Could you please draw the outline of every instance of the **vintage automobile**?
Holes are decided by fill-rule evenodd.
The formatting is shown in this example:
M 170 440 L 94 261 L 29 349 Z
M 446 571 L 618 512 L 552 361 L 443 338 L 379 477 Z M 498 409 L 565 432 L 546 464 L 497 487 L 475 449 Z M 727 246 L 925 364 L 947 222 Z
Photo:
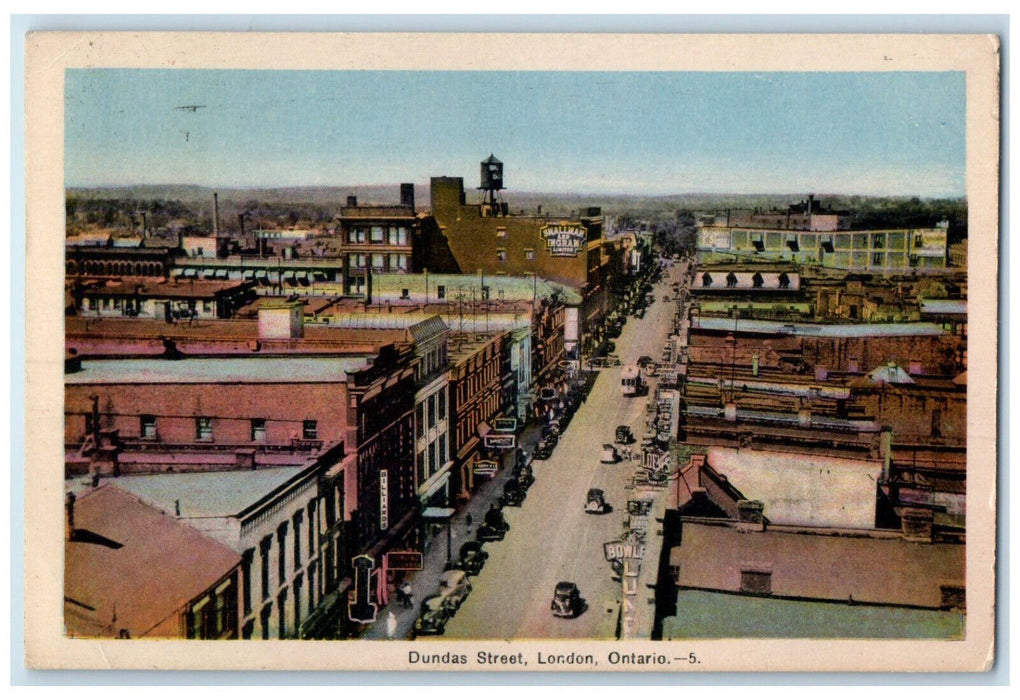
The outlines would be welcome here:
M 514 480 L 525 489 L 529 488 L 534 482 L 533 469 L 530 460 L 528 462 L 521 464 L 514 468 L 513 475 Z
M 489 555 L 482 548 L 482 544 L 477 541 L 468 541 L 461 546 L 459 553 L 459 559 L 446 565 L 447 570 L 452 569 L 459 569 L 472 576 L 478 575 L 483 567 Z
M 619 461 L 619 455 L 614 445 L 608 443 L 603 444 L 600 458 L 600 462 L 607 464 L 612 464 Z
M 439 588 L 437 594 L 446 601 L 448 608 L 452 610 L 457 610 L 473 589 L 470 580 L 465 570 L 451 569 L 442 574 L 439 581 Z
M 526 496 L 526 489 L 516 480 L 509 480 L 504 485 L 503 495 L 500 500 L 502 504 L 517 507 L 521 506 Z
M 557 583 L 551 603 L 551 609 L 554 616 L 570 618 L 575 617 L 580 614 L 582 605 L 579 589 L 575 583 L 565 581 Z
M 494 503 L 485 514 L 483 523 L 479 526 L 476 535 L 477 542 L 485 542 L 498 541 L 502 540 L 509 529 L 509 525 L 505 520 L 501 511 Z
M 604 490 L 592 488 L 588 492 L 585 501 L 585 512 L 593 514 L 603 514 L 609 511 L 609 507 L 605 499 Z
M 639 366 L 643 368 L 648 366 L 654 364 L 653 358 L 647 355 L 643 355 L 639 357 L 636 363 Z
M 554 439 L 547 438 L 540 441 L 535 450 L 533 455 L 533 459 L 538 460 L 546 460 L 551 456 L 553 449 L 556 443 Z
M 446 624 L 452 616 L 452 612 L 443 597 L 439 595 L 432 595 L 422 601 L 419 617 L 415 621 L 413 630 L 415 635 L 440 635 L 444 633 Z
M 632 432 L 629 426 L 625 425 L 620 425 L 616 427 L 615 436 L 615 442 L 622 444 L 632 444 L 635 440 Z

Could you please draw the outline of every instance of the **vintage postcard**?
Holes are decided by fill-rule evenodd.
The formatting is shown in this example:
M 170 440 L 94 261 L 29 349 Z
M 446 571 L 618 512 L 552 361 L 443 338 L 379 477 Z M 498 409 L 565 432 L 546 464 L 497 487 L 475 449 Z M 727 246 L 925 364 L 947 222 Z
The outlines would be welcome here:
M 196 33 L 33 33 L 26 41 L 27 262 L 26 654 L 30 668 L 508 671 L 984 671 L 994 662 L 999 41 L 990 35 L 242 34 Z

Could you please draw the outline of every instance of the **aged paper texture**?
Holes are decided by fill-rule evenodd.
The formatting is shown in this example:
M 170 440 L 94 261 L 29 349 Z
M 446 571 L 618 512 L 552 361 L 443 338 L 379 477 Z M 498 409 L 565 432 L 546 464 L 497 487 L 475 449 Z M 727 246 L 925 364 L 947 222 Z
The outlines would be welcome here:
M 982 671 L 994 661 L 995 590 L 999 96 L 999 39 L 985 35 L 285 34 L 68 32 L 29 35 L 26 62 L 27 329 L 25 639 L 30 668 L 513 671 Z M 520 389 L 503 418 L 472 422 L 467 436 L 423 438 L 447 422 L 447 398 L 411 401 L 473 366 L 491 325 L 525 314 L 537 331 L 560 323 L 562 357 Z M 716 309 L 707 288 L 764 290 L 797 288 L 804 250 L 844 269 L 884 273 L 825 278 L 803 308 L 846 321 L 835 341 L 811 322 Z M 674 144 L 696 111 L 733 98 L 722 82 L 750 78 L 780 90 L 771 103 L 735 101 L 723 109 L 733 139 L 765 161 L 748 162 L 744 189 L 719 174 L 727 164 Z M 785 123 L 786 109 L 845 126 L 854 101 L 826 84 L 877 84 L 905 129 L 817 132 L 806 143 L 779 125 L 768 144 L 753 143 L 755 123 Z M 342 272 L 315 266 L 316 234 L 288 248 L 271 236 L 297 237 L 306 211 L 266 213 L 263 188 L 337 188 L 317 227 L 341 236 Z M 906 202 L 916 176 L 925 206 L 964 206 L 961 220 L 849 228 L 858 193 Z M 365 464 L 375 447 L 358 436 L 403 399 L 423 446 L 405 462 Z M 931 127 L 960 147 L 957 171 L 913 157 L 931 124 L 912 90 L 933 78 L 960 119 Z M 895 335 L 915 323 L 947 339 L 929 359 L 912 350 L 854 355 L 866 312 Z M 115 568 L 138 540 L 166 542 L 156 556 L 143 548 L 131 564 L 156 573 L 142 594 L 85 561 L 76 580 L 64 576 L 83 545 L 101 547 Z M 629 213 L 644 194 L 663 199 L 668 221 L 697 220 L 699 241 L 673 256 L 659 246 L 641 258 L 640 241 L 659 241 L 651 215 Z M 143 331 L 113 332 L 103 309 L 146 315 L 147 285 L 218 289 L 184 306 L 163 305 Z M 133 258 L 110 257 L 123 241 L 89 242 L 85 209 L 103 198 L 134 198 L 105 223 L 142 236 Z M 130 186 L 204 185 L 205 228 L 145 207 L 178 196 Z M 449 160 L 429 145 L 466 115 L 494 120 L 488 141 L 469 130 L 461 137 L 485 152 Z M 220 443 L 236 387 L 262 381 L 264 404 L 227 448 Z M 377 344 L 358 313 L 393 314 L 413 303 L 436 314 Z M 655 134 L 674 160 L 664 165 L 650 134 L 609 129 L 661 104 L 656 90 L 677 90 Z M 363 342 L 358 361 L 279 354 L 252 369 L 281 336 L 294 348 Z M 441 600 L 421 584 L 431 562 L 441 569 L 476 532 L 489 561 L 472 569 L 470 547 L 450 571 Z M 230 134 L 265 133 L 276 118 L 280 128 L 245 170 L 223 150 Z M 655 269 L 650 295 L 598 290 L 619 251 L 632 281 Z M 443 273 L 442 256 L 371 218 L 405 216 L 392 203 L 398 182 L 407 225 L 460 261 Z M 290 147 L 290 133 L 322 128 L 321 154 L 343 141 L 352 155 L 335 163 Z M 511 529 L 486 541 L 481 528 L 499 529 L 479 500 L 496 478 L 514 480 L 498 499 Z M 435 91 L 410 134 L 394 132 L 416 83 Z M 133 628 L 132 596 L 172 603 L 167 618 Z M 645 361 L 635 349 L 655 320 L 674 341 Z M 353 407 L 413 376 L 424 379 L 354 418 Z M 161 156 L 109 159 L 120 143 L 144 148 L 150 131 Z M 244 303 L 258 335 L 218 332 Z M 856 162 L 825 160 L 855 138 L 875 149 Z M 160 442 L 173 441 L 171 419 L 186 421 L 189 446 L 170 457 Z M 234 501 L 202 485 L 226 460 Z M 744 260 L 749 249 L 794 263 L 765 272 Z M 204 143 L 202 126 L 233 108 L 246 119 L 229 123 Z M 913 400 L 923 403 L 923 439 L 905 439 Z M 318 385 L 351 399 L 318 417 Z M 958 274 L 916 291 L 926 262 Z M 293 80 L 293 113 L 271 104 L 274 88 Z M 154 70 L 176 87 L 171 99 L 143 86 Z M 244 74 L 246 103 L 214 81 Z M 205 236 L 216 255 L 184 251 L 185 236 Z M 120 120 L 165 98 L 161 119 Z M 165 225 L 170 253 L 162 260 L 148 229 Z M 431 177 L 432 208 L 414 200 L 414 185 Z M 273 179 L 292 161 L 307 165 L 307 178 Z M 450 392 L 450 412 L 473 398 L 472 385 Z M 233 247 L 220 232 L 239 229 L 256 248 Z M 635 183 L 626 167 L 647 157 L 648 181 Z M 376 385 L 371 373 L 404 360 L 411 363 Z M 145 460 L 188 464 L 145 476 Z M 218 388 L 188 404 L 203 376 Z M 349 92 L 322 89 L 332 76 L 349 80 Z M 810 191 L 848 196 L 830 209 Z M 361 178 L 351 162 L 386 163 Z M 841 360 L 816 359 L 830 339 Z M 274 526 L 255 537 L 256 510 Z M 600 118 L 588 105 L 621 100 Z M 562 200 L 518 196 L 528 191 L 563 194 Z M 147 360 L 119 355 L 131 342 Z M 750 196 L 791 193 L 790 203 Z M 237 289 L 254 296 L 222 306 Z M 275 437 L 279 411 L 292 423 Z M 783 370 L 795 344 L 800 365 Z M 471 215 L 482 223 L 458 240 Z M 913 311 L 889 310 L 907 295 Z M 767 226 L 751 219 L 782 210 Z M 364 125 L 360 144 L 344 133 Z M 798 444 L 776 449 L 777 434 Z M 112 288 L 138 285 L 114 300 Z M 394 185 L 382 196 L 367 186 Z

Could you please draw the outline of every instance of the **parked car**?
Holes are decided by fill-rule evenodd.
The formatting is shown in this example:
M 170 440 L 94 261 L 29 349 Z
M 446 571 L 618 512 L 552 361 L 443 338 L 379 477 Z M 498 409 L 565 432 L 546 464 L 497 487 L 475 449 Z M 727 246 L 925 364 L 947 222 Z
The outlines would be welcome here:
M 419 617 L 414 621 L 414 635 L 440 635 L 444 633 L 446 624 L 452 616 L 452 612 L 441 595 L 432 595 L 422 601 Z
M 655 363 L 652 357 L 644 355 L 639 357 L 636 363 L 639 366 L 643 368 Z
M 619 461 L 619 455 L 614 445 L 608 443 L 603 444 L 600 459 L 601 463 L 610 464 L 615 463 Z
M 456 569 L 452 569 L 443 573 L 440 577 L 438 595 L 447 601 L 448 607 L 453 610 L 457 610 L 471 592 L 472 586 L 469 577 L 465 571 Z
M 526 496 L 526 489 L 516 480 L 510 480 L 505 483 L 504 487 L 503 494 L 500 500 L 502 504 L 511 506 L 520 507 Z
M 615 436 L 615 442 L 622 444 L 632 444 L 635 440 L 632 431 L 628 425 L 620 425 L 616 427 Z
M 585 501 L 585 513 L 602 514 L 608 512 L 609 507 L 606 502 L 603 490 L 593 488 L 588 491 Z
M 509 529 L 509 525 L 505 520 L 500 509 L 493 504 L 485 514 L 483 523 L 480 525 L 476 533 L 476 540 L 480 542 L 485 542 L 498 541 L 502 540 Z
M 566 581 L 558 583 L 555 588 L 551 604 L 551 609 L 554 616 L 572 618 L 580 614 L 581 610 L 581 601 L 579 589 L 575 583 Z
M 461 546 L 458 560 L 447 565 L 447 569 L 459 569 L 471 576 L 475 576 L 479 574 L 483 566 L 489 555 L 482 548 L 482 544 L 477 541 L 468 541 Z
M 548 439 L 544 439 L 539 442 L 534 451 L 533 456 L 533 460 L 545 460 L 549 458 L 554 450 L 552 444 Z

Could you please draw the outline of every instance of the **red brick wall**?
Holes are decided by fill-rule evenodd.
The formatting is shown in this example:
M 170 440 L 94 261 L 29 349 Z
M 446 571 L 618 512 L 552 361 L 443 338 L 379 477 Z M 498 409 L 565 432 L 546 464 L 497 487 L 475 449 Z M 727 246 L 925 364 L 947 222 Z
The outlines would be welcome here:
M 100 428 L 119 428 L 123 439 L 140 436 L 140 415 L 155 415 L 159 442 L 170 444 L 187 444 L 196 442 L 196 417 L 203 416 L 212 418 L 212 444 L 251 445 L 251 419 L 266 419 L 266 444 L 289 444 L 291 436 L 302 437 L 303 420 L 317 420 L 318 440 L 328 444 L 343 440 L 345 435 L 346 385 L 341 383 L 321 383 L 289 384 L 181 384 L 85 385 L 68 385 L 65 389 L 65 443 L 77 444 L 84 440 L 86 417 L 91 411 L 90 395 L 99 395 Z

